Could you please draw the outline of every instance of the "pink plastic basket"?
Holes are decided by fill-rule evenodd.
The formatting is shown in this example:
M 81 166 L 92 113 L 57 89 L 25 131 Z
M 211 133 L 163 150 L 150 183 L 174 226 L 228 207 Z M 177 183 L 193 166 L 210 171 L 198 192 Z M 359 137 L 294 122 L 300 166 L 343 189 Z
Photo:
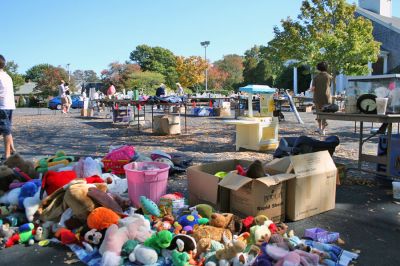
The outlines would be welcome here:
M 125 172 L 128 184 L 128 193 L 130 199 L 136 207 L 140 207 L 140 196 L 145 196 L 150 199 L 156 203 L 159 203 L 160 197 L 166 194 L 170 165 L 158 162 L 140 162 L 136 163 L 134 162 L 126 165 L 124 167 Z M 150 166 L 154 166 L 160 169 L 150 170 L 137 170 Z

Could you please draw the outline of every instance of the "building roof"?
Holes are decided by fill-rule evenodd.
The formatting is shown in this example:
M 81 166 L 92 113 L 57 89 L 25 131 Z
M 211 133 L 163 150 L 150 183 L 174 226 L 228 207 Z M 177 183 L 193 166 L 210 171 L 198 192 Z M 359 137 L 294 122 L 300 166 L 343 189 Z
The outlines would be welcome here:
M 392 16 L 393 17 L 387 17 L 368 10 L 360 7 L 357 7 L 356 12 L 365 17 L 388 28 L 397 32 L 400 33 L 400 18 Z
M 40 93 L 40 91 L 36 90 L 35 89 L 37 85 L 35 82 L 28 82 L 18 88 L 18 90 L 16 90 L 15 95 L 24 95 Z

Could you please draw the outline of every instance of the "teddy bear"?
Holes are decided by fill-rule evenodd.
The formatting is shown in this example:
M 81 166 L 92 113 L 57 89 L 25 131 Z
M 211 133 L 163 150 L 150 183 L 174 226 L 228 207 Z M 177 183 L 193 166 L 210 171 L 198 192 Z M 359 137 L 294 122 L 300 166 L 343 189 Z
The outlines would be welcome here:
M 41 203 L 35 215 L 39 217 L 43 221 L 53 221 L 58 222 L 66 209 L 71 208 L 74 217 L 79 220 L 86 221 L 88 214 L 98 206 L 88 195 L 89 189 L 94 187 L 104 192 L 108 189 L 106 183 L 87 184 L 85 180 L 76 179 L 72 181 L 67 185 L 57 190 L 52 194 L 44 199 Z
M 20 169 L 23 173 L 27 174 L 29 177 L 33 179 L 38 177 L 38 173 L 35 170 L 35 168 L 33 162 L 26 160 L 25 161 L 19 153 L 15 153 L 8 157 L 7 159 L 4 163 L 4 165 L 11 169 L 16 168 Z M 23 180 L 21 181 L 25 181 L 27 180 Z
M 11 183 L 12 183 L 15 181 L 23 181 L 16 176 L 15 175 L 13 170 L 5 165 L 1 165 L 0 168 L 0 195 L 2 195 L 6 192 L 9 191 L 9 187 Z
M 228 224 L 231 222 L 230 215 L 226 215 L 215 213 L 214 212 L 211 216 L 210 225 L 205 225 L 195 226 L 193 230 L 193 236 L 197 242 L 202 238 L 208 238 L 221 242 L 223 241 L 223 236 L 230 240 L 232 239 L 232 232 L 228 229 L 225 228 L 230 225 Z

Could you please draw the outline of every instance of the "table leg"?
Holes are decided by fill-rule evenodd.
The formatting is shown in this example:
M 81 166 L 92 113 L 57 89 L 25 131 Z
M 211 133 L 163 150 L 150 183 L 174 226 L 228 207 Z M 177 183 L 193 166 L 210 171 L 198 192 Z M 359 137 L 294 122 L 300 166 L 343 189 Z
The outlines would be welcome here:
M 151 114 L 152 118 L 151 116 L 152 120 L 151 122 L 152 124 L 151 126 L 152 130 L 152 134 L 154 132 L 153 128 L 154 114 L 154 104 L 152 104 L 151 107 Z
M 358 132 L 357 131 L 357 123 L 355 120 L 354 125 L 354 133 Z
M 361 158 L 362 156 L 363 139 L 363 121 L 360 121 L 360 126 L 359 143 L 359 147 L 358 164 L 358 168 L 360 171 L 362 164 Z
M 187 134 L 187 108 L 186 104 L 184 104 L 185 112 L 185 134 Z
M 139 104 L 137 107 L 137 113 L 138 111 L 137 118 L 138 131 L 140 131 L 140 115 Z
M 143 105 L 144 115 L 144 123 L 146 120 L 146 105 Z
M 387 134 L 387 148 L 386 165 L 386 176 L 390 176 L 390 170 L 391 156 L 391 152 L 392 146 L 391 148 L 392 134 L 392 123 L 388 123 Z

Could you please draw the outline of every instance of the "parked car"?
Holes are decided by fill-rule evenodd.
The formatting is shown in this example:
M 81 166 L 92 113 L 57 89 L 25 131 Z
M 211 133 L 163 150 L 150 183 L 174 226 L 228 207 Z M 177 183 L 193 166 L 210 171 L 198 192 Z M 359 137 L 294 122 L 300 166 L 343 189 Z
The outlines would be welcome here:
M 61 110 L 62 106 L 61 98 L 62 97 L 58 96 L 50 100 L 48 104 L 48 108 L 52 110 Z M 72 99 L 72 103 L 71 108 L 76 109 L 83 108 L 83 101 L 81 96 L 77 95 L 73 95 L 71 97 Z

